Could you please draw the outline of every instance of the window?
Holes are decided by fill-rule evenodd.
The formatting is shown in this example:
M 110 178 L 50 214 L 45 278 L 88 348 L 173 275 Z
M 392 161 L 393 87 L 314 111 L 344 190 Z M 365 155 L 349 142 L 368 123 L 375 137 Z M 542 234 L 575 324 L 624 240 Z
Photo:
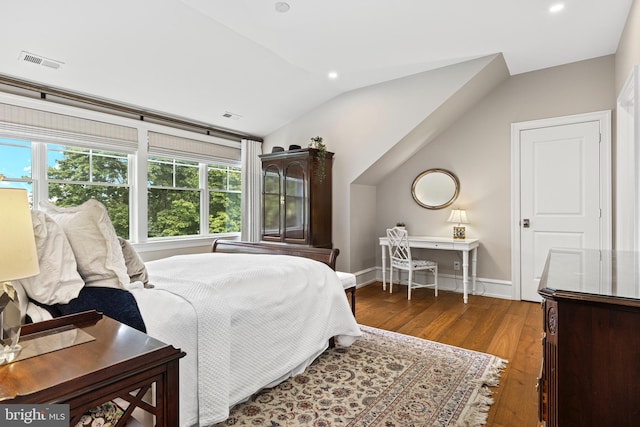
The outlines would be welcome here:
M 27 188 L 33 207 L 45 199 L 59 206 L 78 206 L 92 197 L 105 205 L 118 235 L 142 244 L 152 238 L 167 239 L 180 236 L 205 236 L 222 233 L 239 233 L 241 189 L 240 142 L 206 134 L 85 110 L 27 99 L 22 100 L 0 93 L 0 186 Z M 187 247 L 190 239 L 174 239 L 176 247 Z
M 4 138 L 0 138 L 0 169 L 0 185 L 12 188 L 22 188 L 27 190 L 29 198 L 31 204 L 33 197 L 32 185 L 33 187 L 32 170 L 32 160 L 31 142 Z
M 129 159 L 127 154 L 100 150 L 47 144 L 47 181 L 49 201 L 55 205 L 64 207 L 77 206 L 92 198 L 102 202 L 107 208 L 109 216 L 118 236 L 129 239 L 129 193 L 130 189 L 129 180 Z
M 240 232 L 241 221 L 241 168 L 221 165 L 209 165 L 208 170 L 209 208 L 209 233 L 216 233 Z
M 239 150 L 212 141 L 207 142 L 172 134 L 153 132 L 149 132 L 148 185 L 148 238 L 159 237 L 220 234 L 221 233 L 240 233 L 241 169 L 239 165 Z
M 205 234 L 240 232 L 241 169 L 238 167 L 221 164 L 214 164 L 150 156 L 148 162 L 148 238 L 161 237 L 199 235 L 202 229 L 209 230 Z M 202 195 L 206 197 L 207 210 L 201 203 Z M 201 170 L 206 172 L 206 180 L 200 180 Z
M 148 164 L 148 237 L 161 237 L 191 235 L 196 235 L 200 233 L 200 198 L 199 163 L 156 157 L 149 157 Z

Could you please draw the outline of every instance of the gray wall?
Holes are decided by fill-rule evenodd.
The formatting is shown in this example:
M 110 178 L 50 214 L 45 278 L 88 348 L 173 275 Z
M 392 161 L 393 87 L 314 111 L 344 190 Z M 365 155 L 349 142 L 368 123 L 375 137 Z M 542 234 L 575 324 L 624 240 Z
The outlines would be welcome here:
M 482 239 L 478 257 L 478 276 L 486 279 L 511 281 L 511 148 L 511 123 L 615 108 L 614 73 L 614 56 L 608 56 L 590 60 L 513 76 L 502 84 L 446 131 L 385 179 L 377 188 L 376 233 L 382 235 L 387 227 L 403 219 L 412 234 L 421 235 L 447 236 L 452 233 L 451 224 L 446 222 L 451 209 L 433 211 L 422 208 L 413 201 L 409 190 L 414 178 L 424 170 L 435 167 L 448 169 L 457 175 L 461 184 L 461 192 L 454 206 L 466 209 L 470 222 L 467 226 L 467 236 Z M 429 252 L 429 257 L 439 261 L 443 273 L 453 273 L 452 264 L 457 257 L 456 252 Z

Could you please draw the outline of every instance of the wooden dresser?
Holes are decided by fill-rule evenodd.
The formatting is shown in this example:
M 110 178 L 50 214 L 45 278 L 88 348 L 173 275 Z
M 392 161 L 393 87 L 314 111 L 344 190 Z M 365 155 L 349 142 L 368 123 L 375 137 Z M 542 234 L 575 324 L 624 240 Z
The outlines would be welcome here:
M 538 383 L 540 420 L 547 426 L 575 427 L 582 426 L 627 426 L 638 425 L 640 418 L 640 304 L 639 253 L 590 250 L 568 250 L 553 249 L 549 253 L 538 291 L 543 298 L 543 356 L 541 376 Z

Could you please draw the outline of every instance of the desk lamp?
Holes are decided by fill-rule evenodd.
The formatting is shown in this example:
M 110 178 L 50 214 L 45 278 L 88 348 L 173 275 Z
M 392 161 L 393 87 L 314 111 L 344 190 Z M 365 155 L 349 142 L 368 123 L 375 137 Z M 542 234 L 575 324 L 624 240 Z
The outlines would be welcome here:
M 457 223 L 457 226 L 453 226 L 453 239 L 466 239 L 465 232 L 465 227 L 460 224 L 467 224 L 468 222 L 466 211 L 461 209 L 453 209 L 448 219 L 448 222 L 453 223 Z
M 0 188 L 0 365 L 9 363 L 15 359 L 21 348 L 18 344 L 19 337 L 24 315 L 20 309 L 20 298 L 15 287 L 9 281 L 33 276 L 39 273 L 39 268 L 30 210 L 26 190 L 9 188 Z

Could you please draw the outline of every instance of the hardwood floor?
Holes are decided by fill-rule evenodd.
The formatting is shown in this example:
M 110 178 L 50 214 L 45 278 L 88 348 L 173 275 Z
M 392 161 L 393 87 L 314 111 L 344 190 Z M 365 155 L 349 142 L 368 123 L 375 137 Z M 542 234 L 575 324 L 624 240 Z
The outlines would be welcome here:
M 469 295 L 469 304 L 463 303 L 461 294 L 443 291 L 439 291 L 439 296 L 435 298 L 433 289 L 419 289 L 412 291 L 412 301 L 407 301 L 406 286 L 401 286 L 391 294 L 382 291 L 382 284 L 377 282 L 356 290 L 356 320 L 361 324 L 397 332 L 468 349 L 492 354 L 510 361 L 500 377 L 500 385 L 494 389 L 494 403 L 490 409 L 486 426 L 499 427 L 536 427 L 540 425 L 537 420 L 537 401 L 536 381 L 540 372 L 542 349 L 541 343 L 542 325 L 541 304 Z

